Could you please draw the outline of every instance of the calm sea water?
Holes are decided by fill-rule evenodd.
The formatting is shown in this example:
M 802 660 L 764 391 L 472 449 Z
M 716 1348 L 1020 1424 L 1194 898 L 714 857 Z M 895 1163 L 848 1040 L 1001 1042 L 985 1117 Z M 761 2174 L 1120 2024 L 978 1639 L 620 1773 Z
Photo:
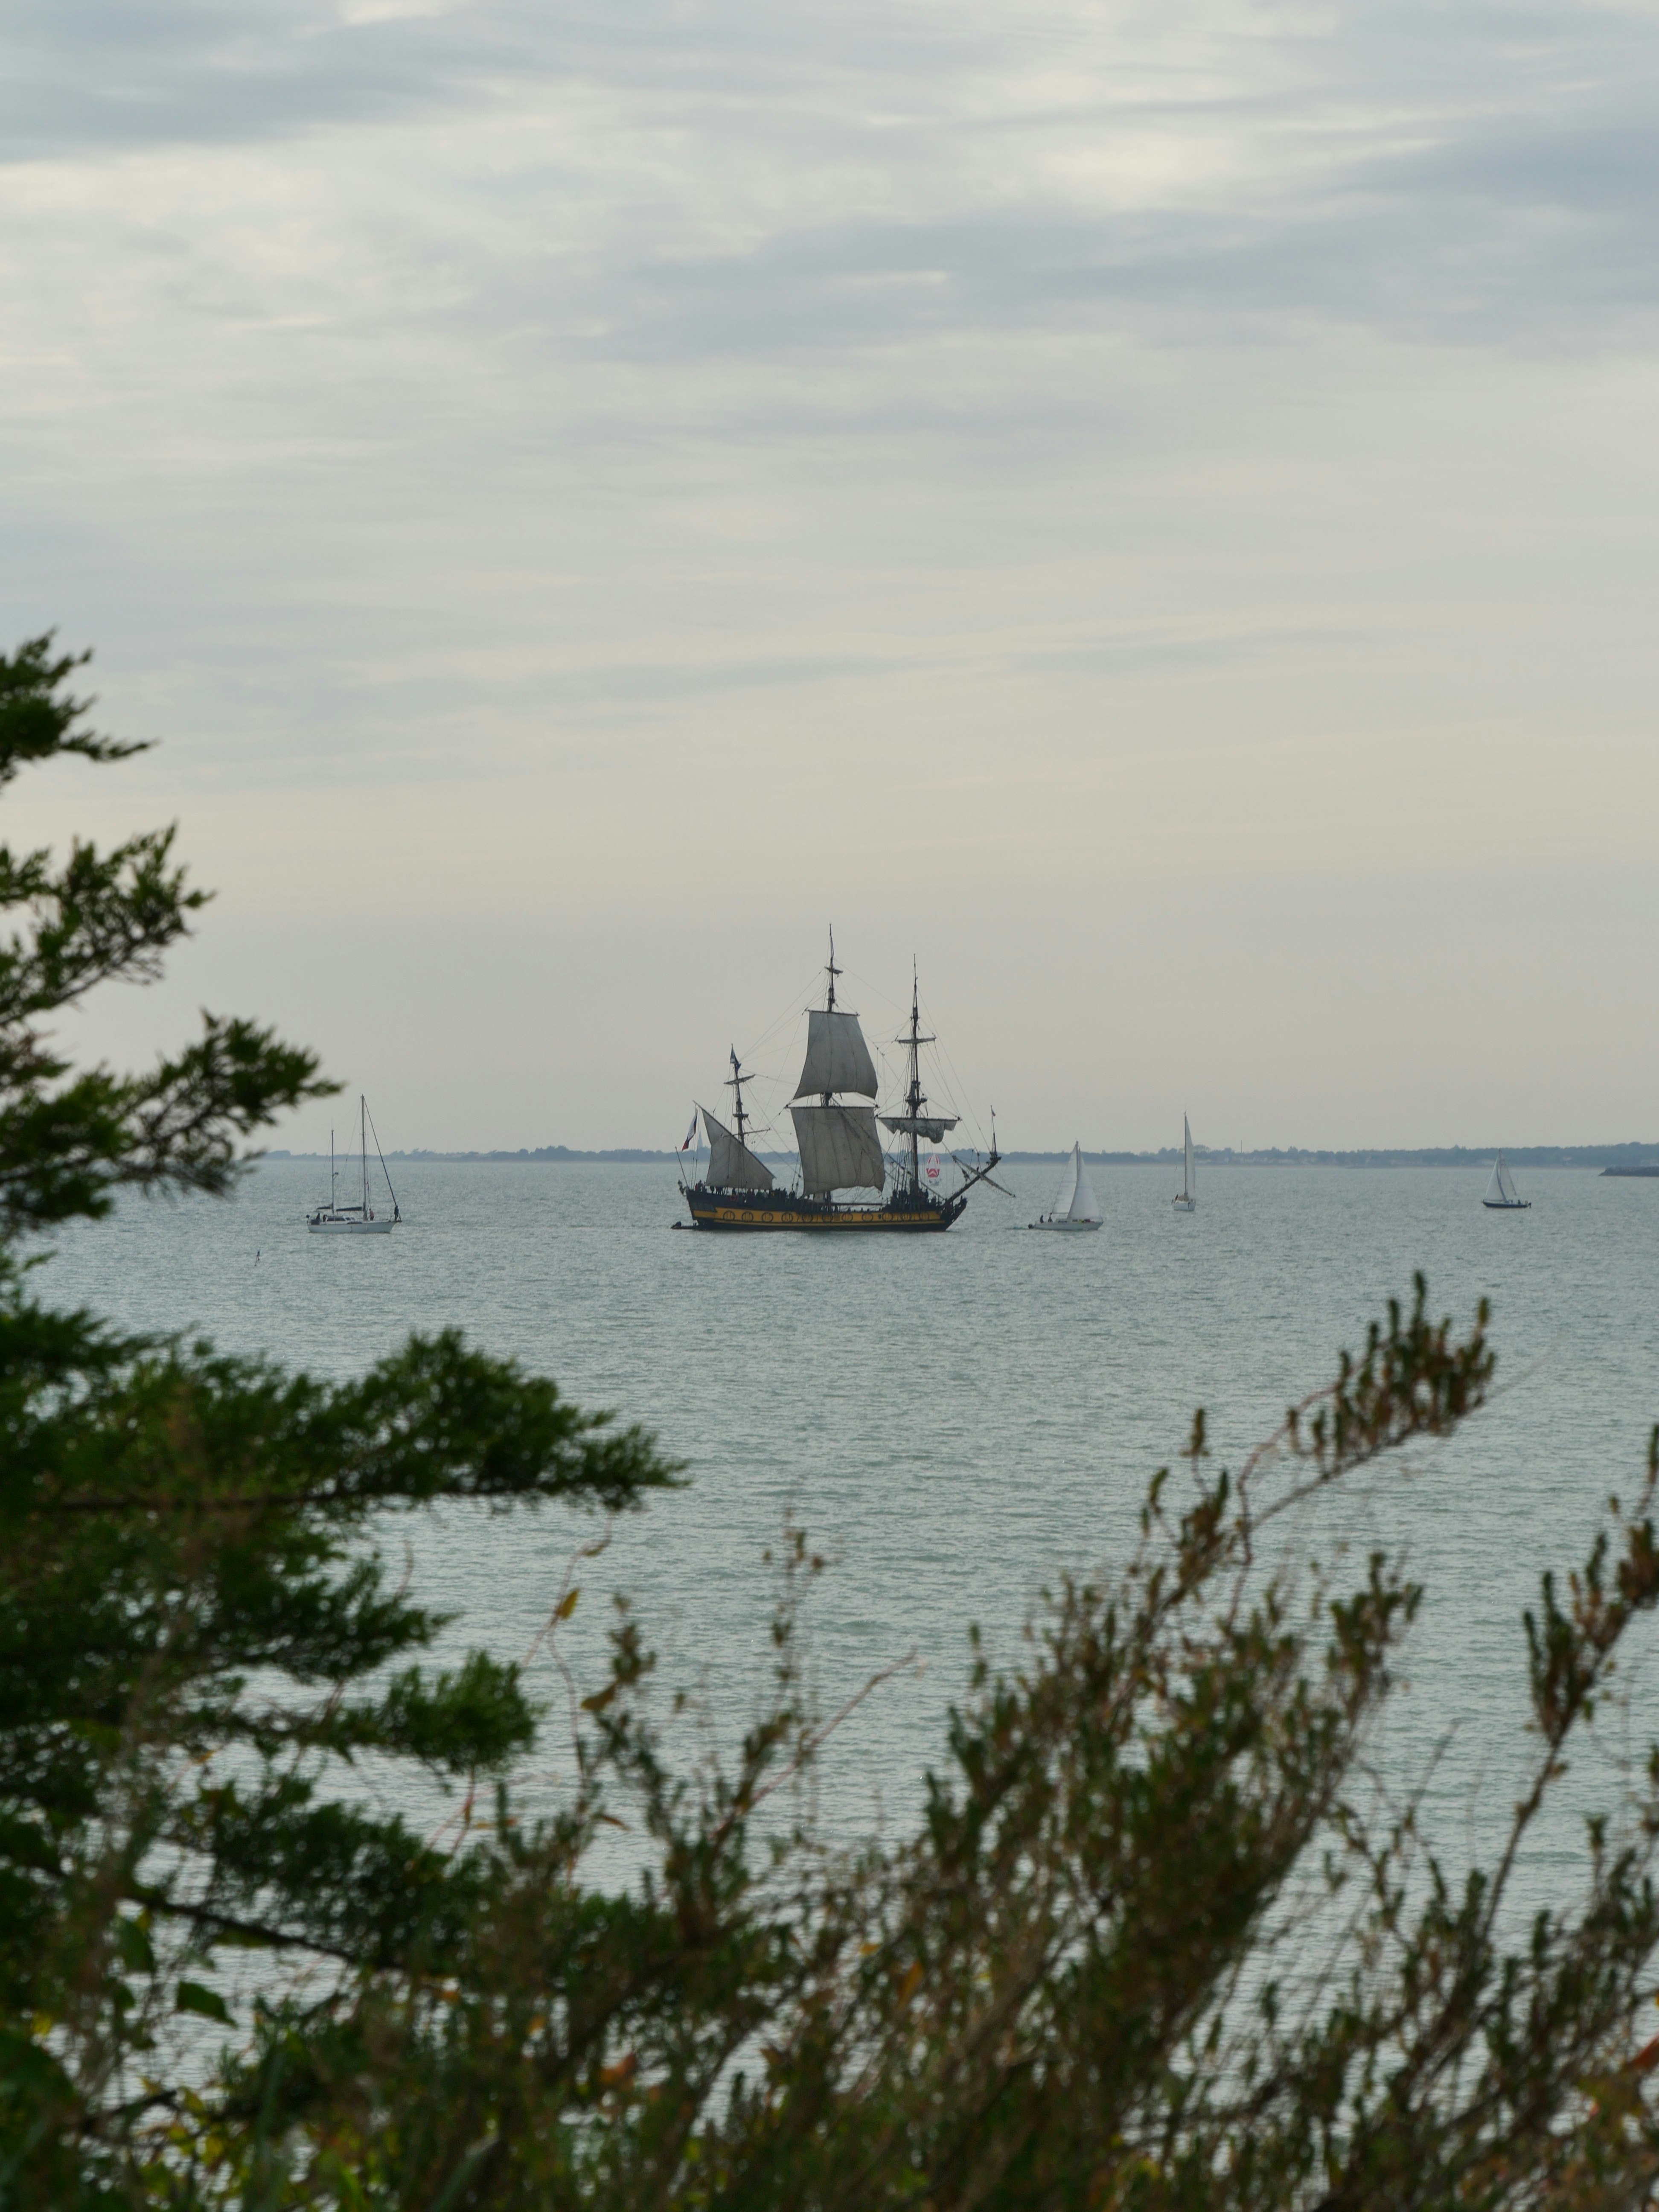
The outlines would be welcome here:
M 410 1332 L 456 1322 L 481 1345 L 552 1376 L 574 1399 L 646 1423 L 686 1468 L 691 1486 L 620 1522 L 608 1554 L 583 1571 L 584 1597 L 566 1646 L 580 1674 L 599 1679 L 606 1590 L 630 1591 L 670 1685 L 702 1690 L 713 1736 L 732 1741 L 762 1694 L 772 1580 L 762 1557 L 793 1515 L 836 1562 L 811 1601 L 814 1675 L 826 1707 L 913 1649 L 927 1670 L 885 1684 L 837 1736 L 824 1771 L 823 1817 L 836 1837 L 907 1818 L 963 1678 L 969 1622 L 1009 1662 L 1045 1582 L 1127 1557 L 1146 1479 L 1179 1451 L 1200 1404 L 1219 1460 L 1235 1464 L 1422 1268 L 1436 1309 L 1467 1320 L 1481 1295 L 1492 1298 L 1502 1394 L 1458 1438 L 1324 1509 L 1305 1540 L 1403 1546 L 1430 1595 L 1379 1756 L 1397 1790 L 1428 1777 L 1430 1815 L 1449 1851 L 1489 1847 L 1522 1773 L 1525 1658 L 1519 1617 L 1543 1568 L 1581 1559 L 1607 1492 L 1633 1492 L 1659 1401 L 1659 1185 L 1559 1170 L 1525 1177 L 1529 1213 L 1484 1212 L 1485 1172 L 1219 1169 L 1203 1175 L 1197 1214 L 1173 1214 L 1166 1170 L 1094 1169 L 1107 1225 L 1095 1237 L 1031 1236 L 1023 1227 L 1059 1182 L 1057 1168 L 1005 1167 L 1013 1198 L 981 1190 L 949 1237 L 923 1240 L 725 1239 L 671 1231 L 684 1211 L 669 1168 L 428 1164 L 398 1173 L 405 1223 L 384 1240 L 307 1237 L 301 1211 L 326 1185 L 314 1164 L 271 1162 L 228 1204 L 128 1202 L 112 1222 L 67 1234 L 41 1285 L 57 1303 L 87 1303 L 134 1328 L 204 1331 L 223 1347 L 339 1376 L 357 1372 Z M 453 1637 L 516 1657 L 531 1644 L 589 1523 L 574 1513 L 494 1517 L 453 1512 L 412 1526 L 418 1590 L 463 1616 Z M 1616 1792 L 1618 1760 L 1659 1722 L 1651 1668 L 1633 1668 L 1632 1718 L 1612 1721 L 1575 1787 L 1605 1800 Z M 1531 1902 L 1559 1887 L 1575 1836 L 1559 1822 L 1527 1863 Z

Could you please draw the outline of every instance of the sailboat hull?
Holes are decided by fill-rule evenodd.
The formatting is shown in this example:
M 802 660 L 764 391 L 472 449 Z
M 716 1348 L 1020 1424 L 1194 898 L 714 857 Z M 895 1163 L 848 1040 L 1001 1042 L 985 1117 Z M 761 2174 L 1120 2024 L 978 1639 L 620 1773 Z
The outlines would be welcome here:
M 367 1221 L 325 1219 L 310 1221 L 307 1224 L 309 1233 L 341 1235 L 382 1235 L 390 1233 L 395 1223 L 391 1219 Z
M 860 1235 L 890 1233 L 913 1235 L 947 1231 L 965 1208 L 965 1197 L 960 1194 L 942 1201 L 927 1196 L 917 1201 L 896 1199 L 879 1206 L 854 1206 L 811 1199 L 793 1193 L 712 1191 L 699 1184 L 684 1192 L 694 1224 L 698 1229 L 740 1232 L 793 1231 Z
M 1516 1200 L 1510 1200 L 1483 1199 L 1482 1205 L 1488 1210 L 1510 1211 L 1530 1210 L 1531 1201 Z
M 1103 1225 L 1099 1220 L 1076 1220 L 1066 1219 L 1054 1220 L 1040 1219 L 1027 1225 L 1033 1230 L 1050 1231 L 1073 1233 L 1098 1231 Z

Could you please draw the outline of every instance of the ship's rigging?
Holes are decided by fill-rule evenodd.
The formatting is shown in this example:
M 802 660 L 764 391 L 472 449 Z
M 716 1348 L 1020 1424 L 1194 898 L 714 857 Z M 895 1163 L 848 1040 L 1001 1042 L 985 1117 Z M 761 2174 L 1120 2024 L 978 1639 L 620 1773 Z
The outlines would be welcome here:
M 921 1027 L 919 984 L 914 969 L 909 1025 L 896 1041 L 907 1048 L 907 1079 L 898 1114 L 877 1114 L 880 1080 L 857 1013 L 838 1002 L 836 982 L 844 972 L 836 961 L 831 932 L 823 1006 L 808 1009 L 806 1048 L 789 1108 L 800 1161 L 799 1190 L 777 1191 L 772 1171 L 750 1144 L 753 1115 L 744 1099 L 744 1084 L 753 1079 L 730 1048 L 732 1128 L 698 1103 L 709 1146 L 708 1172 L 685 1193 L 697 1226 L 942 1228 L 958 1218 L 971 1185 L 988 1178 L 997 1160 L 994 1124 L 989 1161 L 981 1168 L 957 1160 L 964 1179 L 958 1190 L 944 1198 L 922 1188 L 920 1141 L 940 1144 L 960 1116 L 932 1109 L 921 1079 L 921 1048 L 937 1041 Z M 908 1157 L 889 1164 L 878 1125 L 908 1141 Z M 836 1193 L 875 1193 L 878 1201 L 836 1200 Z M 886 1193 L 890 1164 L 894 1188 Z
M 927 1102 L 921 1084 L 920 1054 L 921 1044 L 936 1042 L 938 1039 L 920 1030 L 919 985 L 913 961 L 913 997 L 908 1033 L 896 1040 L 908 1047 L 909 1076 L 904 1099 L 905 1112 L 899 1115 L 881 1115 L 882 1125 L 896 1134 L 909 1136 L 910 1188 L 920 1188 L 920 1139 L 924 1136 L 935 1146 L 942 1142 L 947 1132 L 957 1126 L 958 1116 L 923 1114 Z

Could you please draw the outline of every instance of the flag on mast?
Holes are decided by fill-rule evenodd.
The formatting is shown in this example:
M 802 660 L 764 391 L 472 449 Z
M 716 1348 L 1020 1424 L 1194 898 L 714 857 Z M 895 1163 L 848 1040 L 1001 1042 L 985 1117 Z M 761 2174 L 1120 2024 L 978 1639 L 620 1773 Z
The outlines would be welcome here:
M 690 1147 L 696 1133 L 696 1113 L 694 1108 L 694 1111 L 685 1139 L 679 1149 L 683 1152 Z

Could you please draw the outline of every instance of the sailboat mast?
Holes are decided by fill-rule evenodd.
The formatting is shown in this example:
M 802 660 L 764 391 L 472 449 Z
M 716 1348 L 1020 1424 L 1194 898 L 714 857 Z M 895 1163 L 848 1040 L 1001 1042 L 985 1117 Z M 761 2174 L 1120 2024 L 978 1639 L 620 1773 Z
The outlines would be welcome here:
M 360 1093 L 360 1147 L 362 1168 L 362 1208 L 363 1218 L 366 1222 L 369 1215 L 367 1202 L 366 1101 L 366 1096 Z
M 331 1127 L 331 1211 L 337 1211 L 337 1175 L 335 1148 L 335 1130 Z

